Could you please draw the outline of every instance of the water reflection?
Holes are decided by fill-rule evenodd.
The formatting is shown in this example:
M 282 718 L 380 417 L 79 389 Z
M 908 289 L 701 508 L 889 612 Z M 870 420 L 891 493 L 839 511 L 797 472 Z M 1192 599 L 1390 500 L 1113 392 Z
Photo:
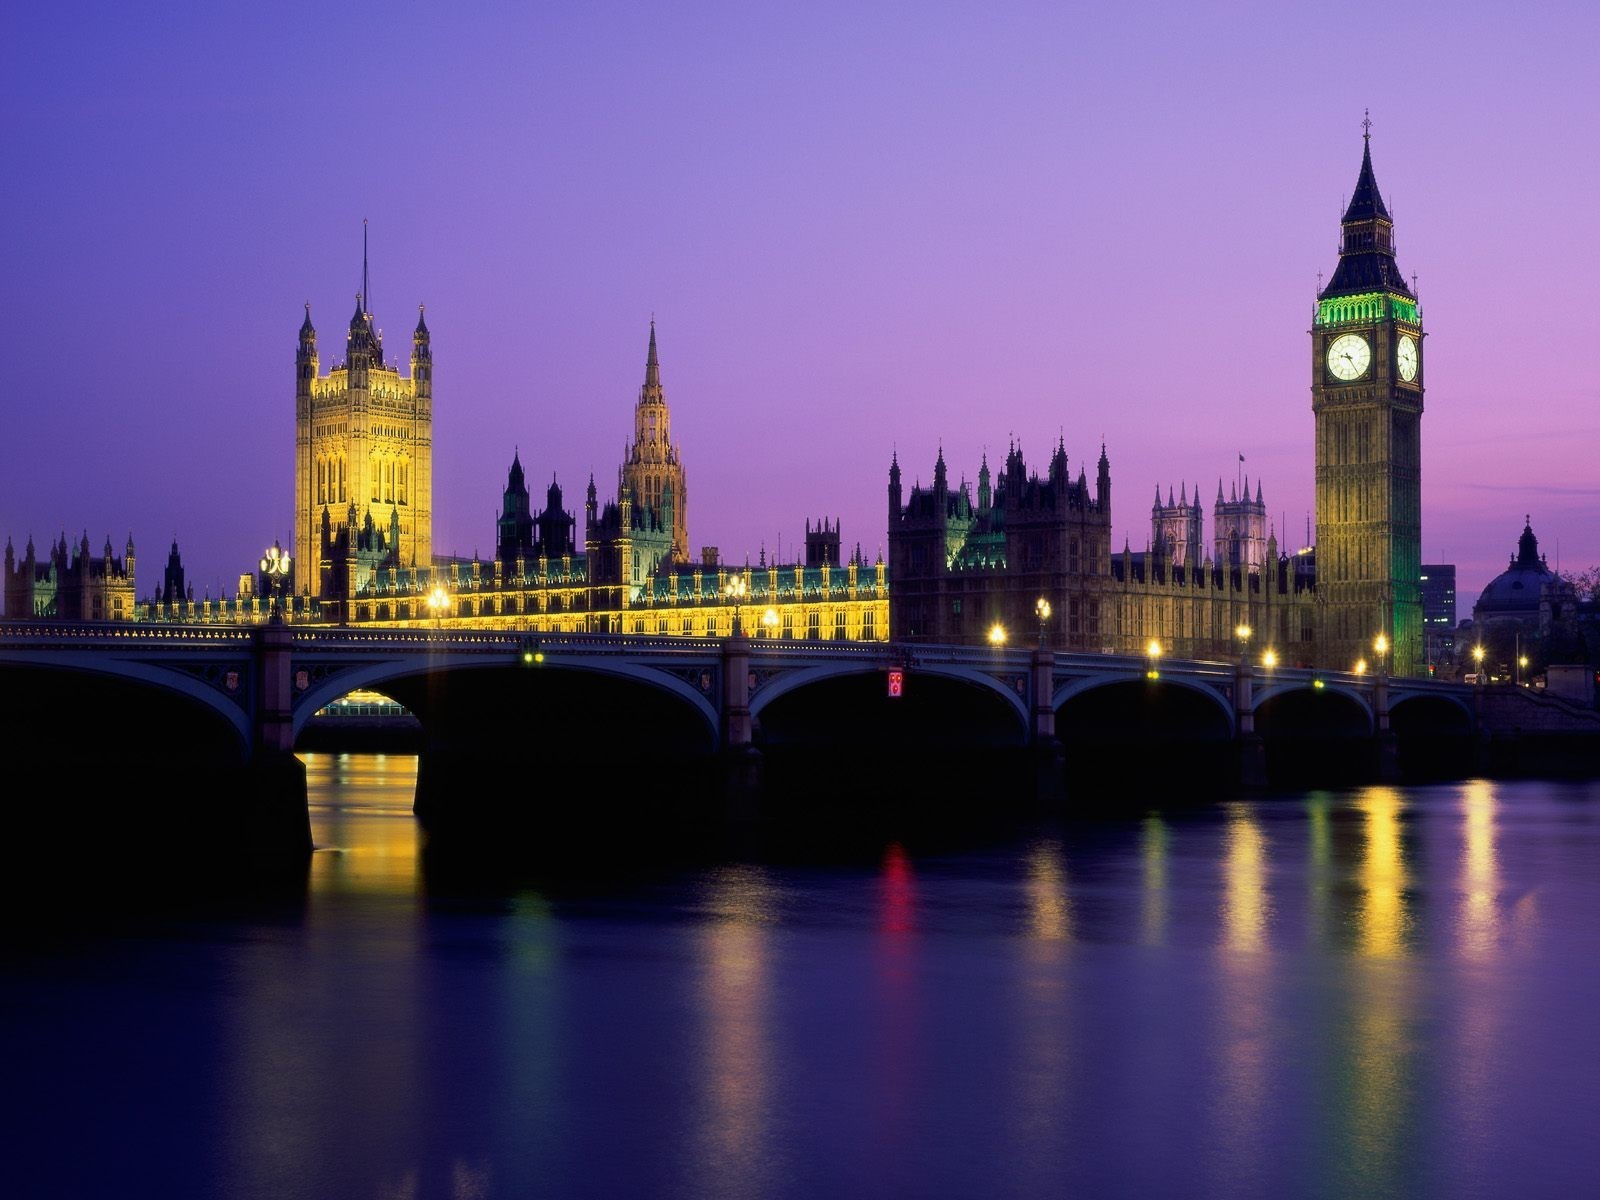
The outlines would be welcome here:
M 1400 816 L 1404 802 L 1397 789 L 1385 787 L 1372 787 L 1363 790 L 1356 799 L 1355 808 L 1365 816 L 1365 850 L 1360 871 L 1361 899 L 1356 916 L 1360 950 L 1367 956 L 1383 958 L 1399 957 L 1405 953 L 1410 924 L 1405 890 L 1407 882 Z
M 1060 838 L 1044 838 L 1035 843 L 1027 853 L 1026 882 L 1031 932 L 1034 939 L 1050 942 L 1059 942 L 1069 938 L 1071 929 L 1070 901 L 1066 874 L 1063 864 L 1063 846 Z
M 877 943 L 875 952 L 877 1008 L 873 1042 L 876 1054 L 876 1137 L 897 1153 L 903 1153 L 914 1132 L 919 1100 L 915 1073 L 922 1036 L 917 974 L 917 885 L 909 857 L 901 844 L 892 842 L 885 851 L 877 879 Z
M 768 1032 L 770 993 L 769 931 L 776 919 L 775 892 L 767 867 L 741 863 L 715 871 L 705 887 L 704 906 L 711 917 L 701 931 L 702 993 L 704 1056 L 702 1110 L 698 1126 L 703 1143 L 698 1159 L 702 1173 L 692 1189 L 696 1195 L 742 1195 L 762 1193 L 781 1164 L 774 1161 L 768 1130 L 772 1068 Z
M 1168 913 L 1169 827 L 1159 814 L 1151 813 L 1142 820 L 1140 830 L 1140 853 L 1142 869 L 1141 924 L 1144 944 L 1159 947 L 1165 942 Z
M 1495 803 L 1493 787 L 1489 782 L 1479 780 L 1465 785 L 1462 801 L 1465 819 L 1465 842 L 1461 885 L 1463 897 L 1459 926 L 1462 954 L 1469 959 L 1486 960 L 1494 955 L 1498 938 L 1498 877 L 1496 856 Z
M 1352 805 L 1362 815 L 1364 842 L 1357 874 L 1361 894 L 1355 912 L 1358 957 L 1350 984 L 1344 1096 L 1338 1110 L 1346 1115 L 1347 1144 L 1340 1157 L 1355 1186 L 1367 1194 L 1386 1190 L 1406 1172 L 1403 1150 L 1409 1139 L 1413 1113 L 1411 1048 L 1414 1000 L 1411 972 L 1397 962 L 1406 956 L 1412 927 L 1407 898 L 1408 874 L 1401 819 L 1405 799 L 1397 789 L 1375 786 L 1360 791 Z
M 1262 827 L 1247 804 L 1231 805 L 1225 837 L 1224 864 L 1225 893 L 1223 920 L 1227 946 L 1230 950 L 1253 953 L 1266 949 L 1270 902 L 1267 889 L 1266 840 Z
M 1016 1033 L 1009 1067 L 1015 1090 L 1015 1147 L 1008 1163 L 1019 1194 L 1049 1194 L 1059 1163 L 1057 1144 L 1073 1088 L 1071 978 L 1066 968 L 1071 955 L 1072 917 L 1071 888 L 1065 865 L 1065 845 L 1060 837 L 1046 836 L 1029 845 L 1022 863 L 1022 883 L 1028 911 L 1027 935 L 1021 940 L 1022 958 L 1016 965 L 1015 1007 L 1009 1020 Z
M 311 857 L 310 884 L 312 895 L 369 894 L 416 895 L 420 889 L 418 825 L 412 811 L 416 789 L 418 758 L 410 755 L 303 754 L 315 853 Z
M 1222 953 L 1221 957 L 1218 1060 L 1215 1069 L 1217 1130 L 1213 1150 L 1218 1181 L 1248 1179 L 1269 1151 L 1265 1121 L 1273 1048 L 1272 981 L 1269 936 L 1271 902 L 1268 886 L 1268 839 L 1254 807 L 1246 802 L 1229 806 L 1223 845 Z

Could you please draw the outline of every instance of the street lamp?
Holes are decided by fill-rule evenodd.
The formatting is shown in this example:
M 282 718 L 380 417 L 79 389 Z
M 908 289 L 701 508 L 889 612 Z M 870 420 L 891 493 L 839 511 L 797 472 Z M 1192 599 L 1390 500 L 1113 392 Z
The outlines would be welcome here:
M 1354 673 L 1359 676 L 1364 675 L 1368 667 L 1367 661 L 1363 658 L 1356 661 L 1354 668 Z
M 283 579 L 289 574 L 291 562 L 290 557 L 275 539 L 273 546 L 267 549 L 259 563 L 260 571 L 269 580 L 269 609 L 272 620 L 281 620 L 281 589 Z
M 1483 673 L 1483 664 L 1485 656 L 1485 649 L 1480 643 L 1472 648 L 1472 655 L 1475 665 L 1475 675 L 1478 684 L 1482 685 L 1485 681 Z
M 769 606 L 762 615 L 761 620 L 765 636 L 769 639 L 776 637 L 776 630 L 779 623 L 779 616 L 777 610 Z
M 1158 661 L 1163 649 L 1158 641 L 1153 639 L 1147 644 L 1146 653 L 1149 660 L 1149 667 L 1147 671 L 1147 678 L 1152 680 L 1159 679 Z
M 1262 663 L 1265 668 L 1270 669 L 1276 667 L 1279 658 L 1273 649 L 1269 648 L 1263 653 Z
M 1004 645 L 1006 638 L 1006 632 L 1002 624 L 996 622 L 989 628 L 987 636 L 988 640 L 991 645 L 997 647 Z
M 1389 640 L 1385 634 L 1379 632 L 1374 641 L 1374 649 L 1379 661 L 1380 672 L 1387 673 L 1387 660 L 1386 656 L 1390 647 Z
M 449 599 L 443 587 L 436 584 L 427 596 L 427 605 L 435 620 L 437 629 L 442 627 L 442 616 L 449 603 Z
M 1517 685 L 1522 687 L 1522 681 L 1524 673 L 1528 666 L 1528 657 L 1525 655 L 1519 655 L 1517 659 L 1518 672 L 1517 673 Z
M 1046 627 L 1053 611 L 1047 598 L 1041 597 L 1036 602 L 1035 610 L 1039 621 L 1039 645 L 1042 650 L 1047 645 L 1046 636 Z
M 742 574 L 733 574 L 728 579 L 724 589 L 725 596 L 735 604 L 735 618 L 732 632 L 734 636 L 739 636 L 742 632 L 742 603 L 748 592 L 747 582 Z

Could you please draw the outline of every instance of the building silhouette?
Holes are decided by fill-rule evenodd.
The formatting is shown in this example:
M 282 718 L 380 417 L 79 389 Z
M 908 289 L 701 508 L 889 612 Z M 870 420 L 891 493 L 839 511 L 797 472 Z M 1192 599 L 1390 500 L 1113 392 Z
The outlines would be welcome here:
M 63 533 L 44 558 L 38 557 L 31 535 L 19 560 L 8 537 L 4 559 L 5 614 L 12 619 L 83 620 L 132 620 L 135 610 L 135 549 L 131 532 L 121 557 L 115 556 L 109 535 L 99 556 L 92 554 L 86 530 L 77 545 L 70 547 Z

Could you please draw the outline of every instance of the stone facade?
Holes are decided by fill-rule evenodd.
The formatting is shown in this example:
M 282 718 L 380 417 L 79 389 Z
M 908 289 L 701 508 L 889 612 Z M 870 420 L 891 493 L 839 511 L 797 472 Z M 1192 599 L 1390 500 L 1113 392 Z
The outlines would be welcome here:
M 413 335 L 409 379 L 385 361 L 384 341 L 367 306 L 366 264 L 363 258 L 363 286 L 347 331 L 345 359 L 320 376 L 318 342 L 308 303 L 299 335 L 296 365 L 295 518 L 293 571 L 295 592 L 315 594 L 319 586 L 320 530 L 325 514 L 336 532 L 341 528 L 396 530 L 391 548 L 402 565 L 413 568 L 431 567 L 432 381 L 431 337 L 421 310 Z
M 11 619 L 40 619 L 73 621 L 132 620 L 135 612 L 135 547 L 130 533 L 122 557 L 115 557 L 109 535 L 99 556 L 92 555 L 86 531 L 77 545 L 69 548 L 64 533 L 43 560 L 38 557 L 31 536 L 19 560 L 8 538 L 5 554 L 5 615 Z

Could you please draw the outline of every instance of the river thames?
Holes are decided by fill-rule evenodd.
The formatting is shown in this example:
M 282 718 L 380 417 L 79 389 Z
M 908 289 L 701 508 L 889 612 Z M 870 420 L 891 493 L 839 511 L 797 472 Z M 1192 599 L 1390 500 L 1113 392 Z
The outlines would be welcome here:
M 8 1195 L 224 1197 L 833 1196 L 1571 1197 L 1590 1191 L 1600 1071 L 1600 784 L 1485 781 L 1300 793 L 1171 809 L 1127 802 L 1127 815 L 1038 823 L 965 845 L 888 839 L 847 856 L 734 853 L 693 861 L 572 870 L 485 887 L 444 886 L 424 867 L 411 806 L 417 762 L 407 757 L 308 755 L 316 852 L 303 896 L 109 912 L 89 925 L 12 941 L 1 980 Z M 73 884 L 71 855 L 42 855 L 58 889 Z

